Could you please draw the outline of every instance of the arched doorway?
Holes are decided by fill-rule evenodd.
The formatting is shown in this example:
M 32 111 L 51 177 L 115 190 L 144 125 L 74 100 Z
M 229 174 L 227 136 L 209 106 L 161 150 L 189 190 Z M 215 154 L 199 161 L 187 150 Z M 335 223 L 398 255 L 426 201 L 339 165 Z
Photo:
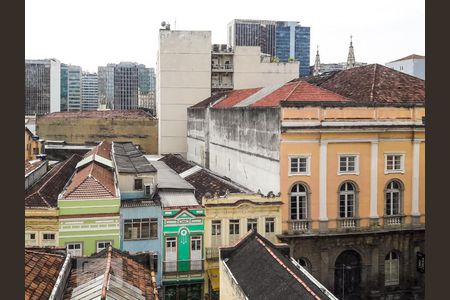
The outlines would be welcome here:
M 346 250 L 340 254 L 336 260 L 335 265 L 335 286 L 334 290 L 337 297 L 342 300 L 352 300 L 361 299 L 360 291 L 361 279 L 361 272 L 362 266 L 361 261 L 361 257 L 356 251 L 350 250 Z

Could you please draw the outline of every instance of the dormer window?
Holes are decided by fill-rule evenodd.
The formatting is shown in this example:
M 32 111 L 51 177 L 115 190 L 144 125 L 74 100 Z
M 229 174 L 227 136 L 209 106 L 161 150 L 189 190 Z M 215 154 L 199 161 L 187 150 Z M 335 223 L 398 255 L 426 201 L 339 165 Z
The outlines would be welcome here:
M 143 188 L 143 180 L 141 179 L 135 179 L 134 182 L 134 189 L 137 190 L 142 190 Z

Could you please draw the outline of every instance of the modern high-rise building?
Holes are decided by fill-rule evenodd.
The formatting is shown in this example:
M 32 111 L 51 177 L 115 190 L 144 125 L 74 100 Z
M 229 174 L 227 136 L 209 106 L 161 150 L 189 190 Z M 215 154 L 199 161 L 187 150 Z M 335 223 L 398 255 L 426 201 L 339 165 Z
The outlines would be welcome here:
M 300 26 L 299 22 L 285 21 L 255 20 L 241 20 L 235 19 L 228 24 L 228 45 L 233 48 L 236 46 L 260 46 L 262 52 L 277 58 L 281 62 L 287 62 L 291 60 L 297 60 L 300 62 L 299 71 L 300 76 L 307 76 L 311 73 L 309 68 L 310 60 L 310 27 Z
M 71 65 L 67 65 L 68 70 L 67 73 L 68 78 L 67 103 L 67 111 L 81 111 L 81 89 L 82 71 L 82 67 Z
M 98 86 L 99 100 L 99 104 L 107 108 L 112 109 L 114 101 L 114 70 L 115 64 L 107 64 L 107 66 L 98 66 Z
M 139 69 L 137 63 L 126 62 L 122 62 L 115 66 L 114 71 L 114 105 L 113 109 L 118 110 L 123 110 L 138 109 L 138 103 Z
M 68 65 L 63 63 L 61 63 L 60 80 L 61 83 L 60 88 L 60 111 L 67 111 L 68 93 Z
M 46 59 L 44 60 L 25 60 L 25 115 L 42 115 L 47 113 L 60 111 L 61 107 L 61 97 L 60 93 L 61 81 L 60 77 L 61 73 L 61 66 L 60 61 L 53 59 Z
M 82 111 L 91 110 L 98 110 L 98 77 L 96 73 L 83 72 L 82 77 Z

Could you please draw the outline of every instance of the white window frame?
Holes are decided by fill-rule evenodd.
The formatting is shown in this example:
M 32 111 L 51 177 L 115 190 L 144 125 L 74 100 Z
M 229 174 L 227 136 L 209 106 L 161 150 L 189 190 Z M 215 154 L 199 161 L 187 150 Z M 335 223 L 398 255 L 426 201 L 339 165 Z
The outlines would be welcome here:
M 43 233 L 42 234 L 42 241 L 55 241 L 56 239 L 56 234 L 51 232 L 45 232 Z M 44 235 L 52 235 L 55 237 L 52 239 L 46 239 L 45 240 Z
M 299 154 L 297 155 L 292 155 L 288 156 L 288 176 L 310 176 L 311 174 L 310 170 L 311 160 L 311 154 Z M 296 158 L 294 159 L 301 158 L 306 158 L 306 171 L 304 172 L 293 172 L 291 171 L 291 167 L 292 159 Z
M 265 224 L 264 229 L 266 233 L 270 234 L 274 234 L 276 231 L 276 218 L 274 217 L 266 217 L 265 220 Z M 268 232 L 266 229 L 268 224 L 272 224 L 273 226 L 273 230 L 272 232 Z M 272 219 L 270 220 L 267 219 Z
M 346 154 L 338 154 L 337 169 L 337 174 L 340 175 L 358 175 L 360 174 L 359 165 L 359 154 L 353 154 L 350 153 Z M 343 157 L 355 157 L 355 170 L 353 171 L 341 171 L 341 165 L 340 165 L 342 156 Z M 347 168 L 348 166 L 348 159 L 347 161 Z
M 249 225 L 252 224 L 252 228 L 255 228 L 256 227 L 256 231 L 258 231 L 258 218 L 247 218 L 247 233 L 249 230 Z M 253 226 L 254 224 L 255 226 Z
M 212 220 L 211 223 L 211 235 L 214 237 L 220 237 L 222 234 L 222 221 L 220 220 Z M 214 233 L 215 230 L 215 235 Z M 214 227 L 214 231 L 213 229 Z M 219 235 L 218 233 L 219 231 Z
M 229 235 L 232 236 L 239 236 L 241 232 L 241 224 L 240 219 L 230 219 L 228 223 Z M 233 224 L 233 233 L 231 233 L 231 227 Z M 238 229 L 239 233 L 236 233 L 236 228 Z M 237 221 L 237 223 L 232 222 L 230 221 Z
M 73 256 L 77 257 L 78 255 L 74 255 L 73 252 L 73 251 L 77 251 L 79 250 L 79 251 L 81 254 L 79 256 L 83 256 L 83 243 L 81 242 L 69 242 L 71 243 L 66 243 L 66 249 L 67 253 L 70 253 L 72 257 Z M 75 245 L 78 244 L 80 245 L 80 249 L 73 249 L 72 250 L 72 251 L 68 249 L 69 245 Z
M 405 170 L 405 154 L 403 153 L 385 153 L 384 162 L 384 166 L 385 174 L 392 174 L 399 173 L 404 174 Z M 400 169 L 398 170 L 388 170 L 387 165 L 388 156 L 400 156 Z
M 113 245 L 113 241 L 111 240 L 104 240 L 100 241 L 96 241 L 96 251 L 97 253 L 108 247 L 106 246 L 105 248 L 99 249 L 99 243 L 108 243 L 112 246 Z

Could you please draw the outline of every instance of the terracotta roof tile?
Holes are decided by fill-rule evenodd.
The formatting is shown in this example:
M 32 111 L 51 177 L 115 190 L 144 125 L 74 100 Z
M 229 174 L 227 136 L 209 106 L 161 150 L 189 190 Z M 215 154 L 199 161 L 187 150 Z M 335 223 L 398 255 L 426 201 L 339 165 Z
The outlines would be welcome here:
M 225 98 L 213 106 L 215 108 L 227 108 L 232 107 L 258 91 L 262 89 L 260 88 L 250 88 L 252 89 L 248 89 L 234 90 L 228 93 Z
M 84 155 L 84 157 L 88 157 L 92 155 L 97 155 L 109 160 L 111 160 L 111 154 L 112 144 L 111 142 L 103 141 L 98 145 Z
M 79 155 L 74 153 L 71 157 L 64 161 L 57 164 L 37 182 L 25 192 L 25 207 L 45 207 L 49 208 L 56 207 L 57 205 L 58 196 L 62 191 L 74 172 L 76 164 L 83 158 Z
M 36 161 L 31 162 L 27 160 L 25 160 L 25 175 L 36 169 L 41 166 L 41 165 L 45 163 L 45 161 L 40 161 L 42 160 Z
M 35 300 L 42 299 L 48 299 L 50 296 L 53 288 L 64 263 L 65 259 L 64 255 L 55 254 L 36 251 L 25 249 L 25 299 Z

